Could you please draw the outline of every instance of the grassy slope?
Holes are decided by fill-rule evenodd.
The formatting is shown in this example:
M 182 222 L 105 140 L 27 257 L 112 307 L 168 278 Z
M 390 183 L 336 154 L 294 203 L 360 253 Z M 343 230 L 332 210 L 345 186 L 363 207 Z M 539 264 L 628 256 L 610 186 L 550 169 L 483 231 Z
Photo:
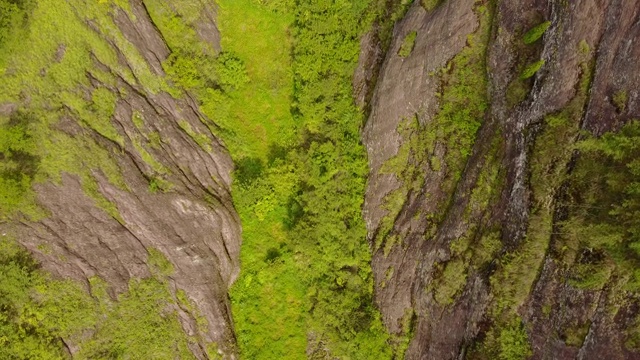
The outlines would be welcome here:
M 292 190 L 294 175 L 291 168 L 278 171 L 266 171 L 248 187 L 235 182 L 233 194 L 243 227 L 243 246 L 241 254 L 241 277 L 231 291 L 232 307 L 238 340 L 243 357 L 259 359 L 288 358 L 305 358 L 306 340 L 303 303 L 306 290 L 301 270 L 290 253 L 275 261 L 265 261 L 268 249 L 279 249 L 290 241 L 284 226 L 286 218 L 286 200 Z M 264 166 L 268 160 L 269 146 L 289 147 L 296 129 L 289 110 L 293 91 L 293 76 L 290 57 L 291 43 L 286 32 L 293 20 L 293 16 L 274 13 L 250 0 L 238 1 L 219 1 L 219 20 L 223 50 L 234 52 L 245 62 L 250 82 L 230 95 L 230 110 L 234 132 L 233 137 L 224 137 L 233 157 L 237 162 L 252 158 Z
M 233 52 L 245 62 L 250 82 L 229 95 L 234 134 L 222 133 L 238 166 L 233 193 L 243 226 L 242 274 L 231 293 L 237 336 L 243 357 L 255 359 L 290 358 L 304 358 L 308 348 L 318 356 L 323 356 L 326 347 L 336 355 L 366 358 L 373 355 L 367 347 L 385 337 L 379 322 L 374 331 L 360 330 L 353 334 L 370 334 L 356 339 L 350 332 L 347 338 L 338 334 L 342 330 L 348 333 L 349 320 L 343 325 L 335 325 L 346 320 L 330 320 L 339 314 L 340 303 L 333 304 L 336 308 L 330 309 L 324 297 L 366 302 L 346 306 L 370 306 L 370 297 L 360 298 L 358 292 L 372 290 L 367 287 L 335 294 L 332 288 L 335 280 L 318 279 L 324 277 L 332 278 L 332 262 L 368 265 L 369 257 L 362 223 L 358 224 L 358 234 L 355 240 L 364 246 L 363 251 L 344 255 L 341 246 L 353 247 L 348 236 L 335 234 L 335 241 L 326 243 L 331 238 L 316 229 L 331 229 L 339 219 L 328 217 L 314 219 L 313 225 L 302 227 L 300 218 L 305 218 L 301 197 L 309 195 L 304 182 L 318 181 L 321 175 L 316 172 L 307 151 L 314 151 L 300 146 L 306 141 L 303 134 L 322 125 L 310 117 L 328 117 L 342 122 L 357 134 L 361 120 L 350 99 L 350 88 L 345 93 L 344 84 L 325 82 L 322 89 L 328 97 L 341 95 L 348 100 L 347 113 L 336 114 L 327 109 L 310 114 L 300 114 L 306 110 L 291 112 L 291 106 L 308 107 L 309 100 L 304 99 L 304 87 L 299 85 L 294 93 L 294 81 L 300 82 L 300 74 L 294 77 L 293 68 L 299 69 L 308 67 L 307 49 L 301 46 L 305 38 L 293 24 L 294 13 L 281 7 L 275 12 L 252 1 L 220 1 L 219 19 L 223 51 Z M 336 46 L 357 46 L 357 38 L 338 38 Z M 313 206 L 319 209 L 330 205 L 332 200 L 323 195 Z M 316 142 L 310 148 L 324 148 L 328 160 L 336 150 Z M 326 67 L 345 66 L 326 55 Z M 293 41 L 298 45 L 299 56 L 291 59 Z M 350 165 L 337 163 L 335 173 L 343 171 Z M 363 150 L 356 145 L 355 150 L 360 150 L 358 163 L 364 159 Z M 353 67 L 356 58 L 352 55 L 346 63 Z M 354 205 L 358 218 L 360 206 L 356 201 Z M 360 197 L 362 188 L 356 188 L 360 193 L 346 195 Z M 350 86 L 346 76 L 341 81 Z M 340 129 L 334 125 L 327 132 Z M 329 46 L 325 51 L 336 51 Z M 292 40 L 289 33 L 297 34 Z M 349 76 L 351 69 L 343 74 Z
M 256 1 L 246 0 L 234 1 L 220 0 L 218 18 L 222 37 L 221 44 L 223 51 L 235 52 L 245 63 L 250 83 L 232 94 L 230 112 L 235 117 L 234 130 L 239 141 L 229 140 L 227 144 L 235 160 L 247 156 L 260 158 L 266 162 L 270 144 L 276 144 L 283 146 L 290 145 L 295 134 L 295 124 L 290 113 L 290 106 L 293 93 L 293 73 L 291 67 L 291 39 L 288 34 L 288 30 L 293 20 L 293 16 L 286 13 L 275 13 L 256 5 Z

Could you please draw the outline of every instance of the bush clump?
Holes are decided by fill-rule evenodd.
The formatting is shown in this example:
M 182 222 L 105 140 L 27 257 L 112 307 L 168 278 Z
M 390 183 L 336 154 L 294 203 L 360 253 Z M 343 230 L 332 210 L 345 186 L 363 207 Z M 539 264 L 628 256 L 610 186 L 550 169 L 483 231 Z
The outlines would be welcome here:
M 528 341 L 527 333 L 522 323 L 518 321 L 513 321 L 509 326 L 501 330 L 498 337 L 499 351 L 498 359 L 503 360 L 522 360 L 527 358 L 532 355 L 531 347 Z
M 535 75 L 535 74 L 545 63 L 545 61 L 546 60 L 542 59 L 529 65 L 524 69 L 520 76 L 520 79 L 524 80 L 530 78 Z
M 442 3 L 442 0 L 421 0 L 421 4 L 423 8 L 427 11 L 431 11 L 435 9 L 436 7 Z
M 415 44 L 415 40 L 417 35 L 417 31 L 413 31 L 406 35 L 400 48 L 398 52 L 399 56 L 404 58 L 410 55 L 413 50 Z
M 523 39 L 524 43 L 528 45 L 533 43 L 540 39 L 545 32 L 550 27 L 551 23 L 550 21 L 546 21 L 542 23 L 535 26 L 528 31 L 523 37 Z

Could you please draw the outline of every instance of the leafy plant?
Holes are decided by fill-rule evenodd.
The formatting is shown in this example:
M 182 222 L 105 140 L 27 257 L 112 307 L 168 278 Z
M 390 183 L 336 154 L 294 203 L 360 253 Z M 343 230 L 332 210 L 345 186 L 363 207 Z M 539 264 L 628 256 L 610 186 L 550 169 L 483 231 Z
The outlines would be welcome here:
M 215 72 L 216 70 L 216 80 L 222 87 L 228 91 L 234 90 L 250 81 L 247 75 L 245 66 L 242 60 L 232 53 L 226 52 L 222 52 L 216 59 Z
M 421 0 L 420 2 L 423 8 L 427 11 L 431 11 L 433 10 L 444 1 L 442 0 Z
M 614 104 L 619 112 L 623 112 L 625 111 L 628 100 L 628 95 L 626 91 L 625 90 L 622 90 L 618 91 L 614 94 L 612 99 Z
M 523 37 L 524 43 L 528 45 L 533 43 L 540 39 L 550 26 L 552 22 L 546 21 L 535 26 L 525 33 Z
M 545 62 L 544 58 L 540 60 L 535 62 L 525 67 L 520 76 L 520 79 L 523 80 L 530 78 L 536 74 L 545 63 Z
M 501 360 L 523 360 L 532 355 L 532 351 L 528 341 L 527 333 L 521 321 L 514 320 L 511 324 L 500 331 L 498 338 L 499 349 L 498 358 Z
M 415 44 L 415 40 L 417 35 L 417 31 L 411 31 L 410 33 L 406 35 L 403 41 L 399 50 L 398 51 L 398 55 L 403 58 L 409 56 L 413 50 Z

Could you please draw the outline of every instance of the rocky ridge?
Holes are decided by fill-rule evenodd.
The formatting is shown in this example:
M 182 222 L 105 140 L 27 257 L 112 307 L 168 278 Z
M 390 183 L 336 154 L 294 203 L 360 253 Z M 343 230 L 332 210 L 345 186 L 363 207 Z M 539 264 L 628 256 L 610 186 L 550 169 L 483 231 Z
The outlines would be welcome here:
M 106 202 L 101 204 L 88 194 L 82 179 L 74 174 L 62 173 L 60 182 L 47 181 L 36 185 L 37 203 L 48 215 L 40 221 L 24 221 L 1 224 L 4 233 L 9 232 L 35 256 L 44 269 L 58 277 L 75 279 L 84 282 L 89 290 L 89 279 L 98 275 L 109 284 L 112 298 L 127 290 L 129 281 L 152 276 L 151 253 L 157 251 L 171 263 L 173 270 L 168 279 L 173 294 L 184 291 L 196 310 L 178 306 L 176 310 L 185 332 L 199 340 L 189 345 L 194 355 L 201 359 L 207 358 L 207 344 L 215 343 L 224 358 L 235 358 L 235 340 L 227 291 L 238 275 L 241 227 L 230 196 L 232 161 L 223 144 L 209 129 L 216 126 L 200 112 L 197 103 L 187 94 L 181 97 L 147 88 L 136 79 L 121 76 L 122 72 L 102 63 L 94 56 L 94 65 L 117 80 L 106 83 L 88 71 L 89 88 L 84 91 L 107 88 L 116 98 L 116 105 L 110 121 L 121 141 L 116 141 L 87 126 L 70 110 L 61 116 L 53 129 L 69 136 L 90 138 L 111 154 L 121 173 L 121 183 L 115 184 L 99 169 L 90 173 L 97 185 L 97 192 Z M 142 1 L 130 1 L 127 11 L 115 7 L 113 19 L 116 29 L 128 42 L 112 41 L 114 34 L 101 34 L 105 29 L 88 19 L 80 18 L 92 31 L 104 36 L 118 55 L 119 66 L 130 69 L 136 74 L 136 67 L 147 66 L 155 76 L 166 77 L 163 65 L 172 52 Z M 216 52 L 220 49 L 214 5 L 203 3 L 201 15 L 192 25 L 202 40 Z M 2 105 L 8 117 L 20 108 L 31 106 L 27 98 L 23 104 Z M 144 64 L 131 62 L 132 45 L 145 60 Z M 65 47 L 62 43 L 56 57 L 65 57 Z M 199 326 L 200 318 L 205 318 L 207 326 Z M 75 345 L 67 343 L 68 348 L 73 349 Z

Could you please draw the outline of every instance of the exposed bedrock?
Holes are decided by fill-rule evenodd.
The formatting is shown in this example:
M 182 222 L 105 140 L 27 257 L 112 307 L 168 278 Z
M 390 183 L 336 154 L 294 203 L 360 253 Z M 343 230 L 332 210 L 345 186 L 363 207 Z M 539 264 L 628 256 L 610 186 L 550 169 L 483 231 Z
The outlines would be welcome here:
M 130 279 L 151 277 L 150 252 L 156 250 L 163 254 L 175 268 L 168 281 L 174 292 L 181 288 L 197 307 L 195 314 L 191 309 L 178 309 L 179 316 L 186 333 L 200 341 L 189 346 L 198 358 L 207 359 L 206 345 L 215 342 L 226 358 L 235 358 L 235 340 L 227 291 L 238 275 L 241 226 L 230 196 L 232 161 L 226 149 L 205 124 L 212 122 L 199 112 L 197 104 L 187 95 L 178 100 L 165 92 L 153 93 L 139 84 L 129 83 L 104 65 L 96 63 L 117 78 L 117 85 L 104 84 L 88 74 L 93 87 L 107 88 L 119 97 L 111 123 L 124 141 L 117 143 L 80 124 L 72 115 L 64 117 L 54 127 L 68 135 L 92 138 L 116 160 L 123 179 L 123 184 L 112 184 L 100 170 L 92 174 L 97 186 L 96 191 L 117 210 L 115 214 L 104 210 L 86 191 L 86 186 L 78 176 L 63 172 L 61 183 L 47 182 L 36 186 L 38 204 L 48 212 L 49 216 L 38 222 L 22 222 L 12 227 L 17 239 L 29 249 L 49 272 L 61 277 L 77 279 L 86 283 L 92 276 L 100 276 L 108 283 L 113 297 L 127 290 Z M 125 38 L 134 45 L 156 75 L 165 76 L 162 65 L 171 52 L 161 34 L 151 19 L 142 1 L 131 0 L 131 16 L 117 9 L 113 20 Z M 196 32 L 215 49 L 219 50 L 219 36 L 215 21 L 215 9 L 210 4 L 203 7 L 202 15 L 196 26 Z M 128 63 L 127 50 L 112 44 L 119 53 L 122 65 L 132 68 L 140 65 Z M 209 325 L 200 327 L 196 320 L 201 315 Z M 99 31 L 88 22 L 89 28 Z
M 359 69 L 354 84 L 360 102 L 367 80 L 377 78 L 363 137 L 368 152 L 370 169 L 364 214 L 374 254 L 372 264 L 376 281 L 375 300 L 391 333 L 411 337 L 406 359 L 432 359 L 493 358 L 501 345 L 495 339 L 516 320 L 522 323 L 534 359 L 640 359 L 640 355 L 625 346 L 627 330 L 638 311 L 638 300 L 634 296 L 606 286 L 599 290 L 579 289 L 567 281 L 573 263 L 563 263 L 552 249 L 559 240 L 554 232 L 562 218 L 563 174 L 569 173 L 577 155 L 571 145 L 579 140 L 581 128 L 597 135 L 617 129 L 630 120 L 639 118 L 640 57 L 640 2 L 615 0 L 555 1 L 531 0 L 480 2 L 469 0 L 447 0 L 429 11 L 417 0 L 394 28 L 393 40 L 382 58 L 371 43 L 364 41 L 359 65 L 373 64 L 381 57 L 376 78 Z M 452 139 L 438 132 L 443 123 L 437 118 L 447 104 L 446 89 L 456 84 L 455 57 L 482 39 L 483 21 L 489 21 L 483 67 L 487 94 L 483 120 L 458 175 L 448 156 L 459 150 Z M 523 40 L 528 30 L 548 20 L 551 24 L 540 39 L 526 45 Z M 408 185 L 407 170 L 394 171 L 393 161 L 406 158 L 413 174 L 419 174 L 418 186 Z M 412 31 L 417 32 L 411 53 L 404 58 L 399 51 Z M 551 116 L 566 116 L 567 127 L 556 128 L 548 123 Z M 416 139 L 436 139 L 432 146 L 422 147 L 408 143 Z M 616 105 L 613 95 L 625 91 L 626 106 Z M 402 124 L 409 118 L 416 118 L 418 123 L 408 133 Z M 539 62 L 532 78 L 523 79 L 528 66 Z M 425 151 L 426 163 L 417 161 L 416 151 Z M 584 330 L 572 332 L 580 341 L 567 338 L 568 328 Z M 406 194 L 399 207 L 396 195 L 401 189 Z M 514 257 L 521 261 L 520 270 L 514 270 Z M 557 137 L 551 151 L 548 138 Z M 406 333 L 406 322 L 410 322 L 412 331 Z M 606 311 L 615 305 L 617 312 Z

